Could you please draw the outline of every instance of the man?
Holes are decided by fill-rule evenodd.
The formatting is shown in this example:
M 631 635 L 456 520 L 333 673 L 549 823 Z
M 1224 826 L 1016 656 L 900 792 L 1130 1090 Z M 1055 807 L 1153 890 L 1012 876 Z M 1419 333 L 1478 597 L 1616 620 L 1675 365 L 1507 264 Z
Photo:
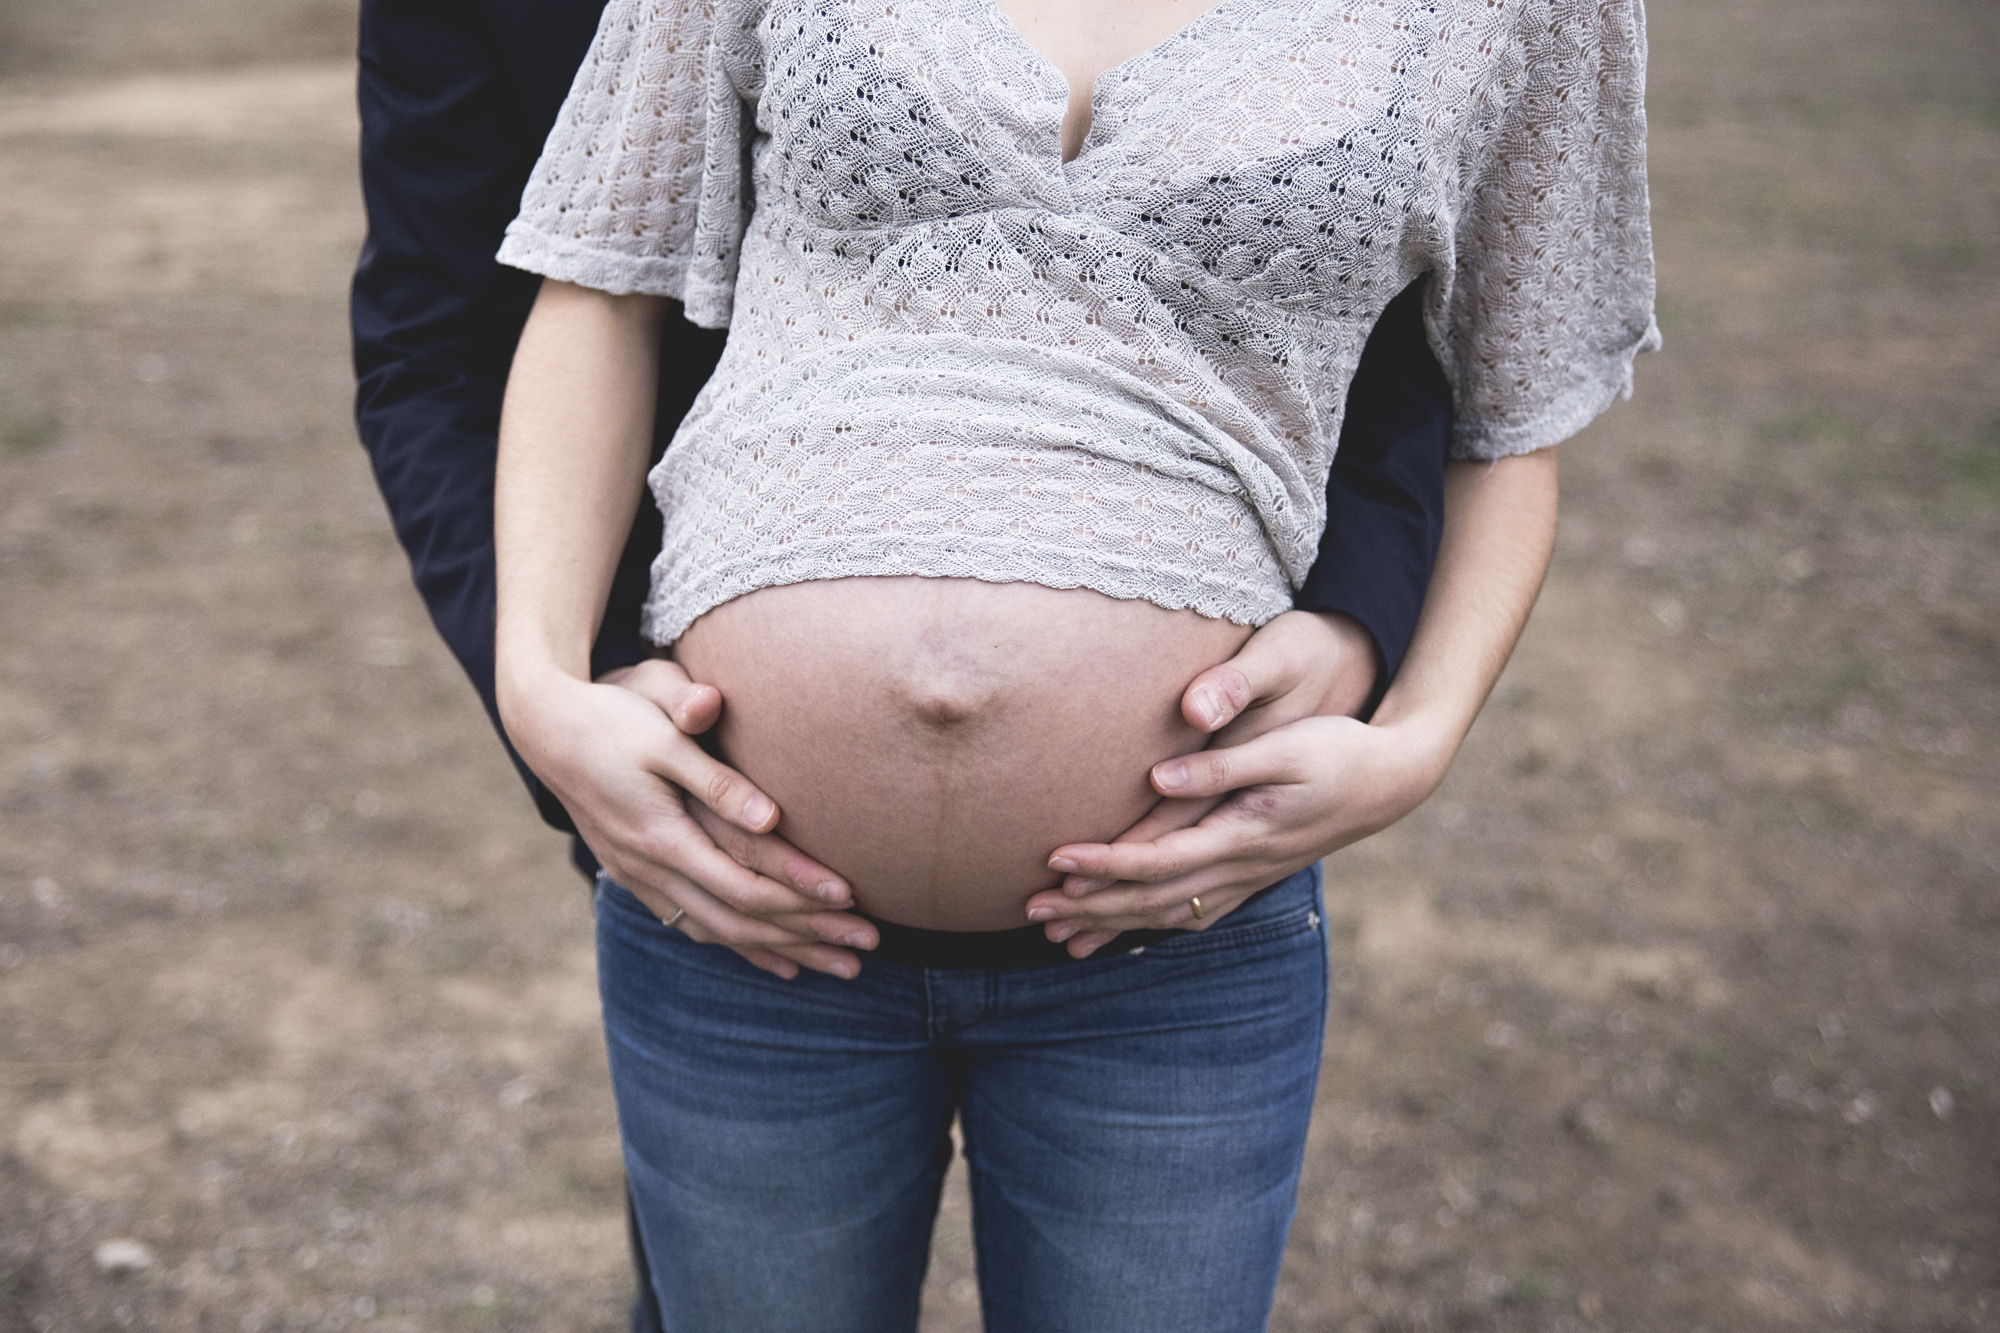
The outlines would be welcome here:
M 360 29 L 362 174 L 370 228 L 352 293 L 359 427 L 421 595 L 494 716 L 492 492 L 497 424 L 507 370 L 539 281 L 492 258 L 599 18 L 603 0 L 363 0 Z M 1328 492 L 1329 520 L 1319 557 L 1295 601 L 1306 616 L 1282 617 L 1250 640 L 1236 660 L 1194 683 L 1186 707 L 1213 732 L 1255 704 L 1281 719 L 1365 712 L 1384 692 L 1412 640 L 1441 535 L 1450 393 L 1426 343 L 1415 286 L 1382 317 L 1355 381 Z M 515 758 L 546 822 L 574 834 L 573 859 L 588 876 L 604 861 L 655 910 L 690 892 L 710 893 L 747 927 L 785 910 L 798 938 L 779 948 L 717 937 L 761 966 L 786 975 L 802 965 L 851 976 L 855 955 L 828 943 L 866 924 L 840 911 L 851 902 L 839 880 L 772 834 L 761 812 L 737 806 L 746 784 L 677 733 L 706 729 L 721 702 L 647 655 L 637 624 L 661 522 L 648 497 L 627 543 L 593 655 L 592 671 L 658 703 L 678 730 L 662 727 L 658 761 L 622 789 L 566 783 L 563 801 Z M 664 447 L 721 352 L 722 336 L 670 318 L 663 348 L 655 453 Z M 659 1327 L 642 1259 L 634 1328 Z M 1157 815 L 1135 832 L 1147 840 L 1193 819 Z M 1227 780 L 1208 778 L 1206 796 L 1229 791 Z

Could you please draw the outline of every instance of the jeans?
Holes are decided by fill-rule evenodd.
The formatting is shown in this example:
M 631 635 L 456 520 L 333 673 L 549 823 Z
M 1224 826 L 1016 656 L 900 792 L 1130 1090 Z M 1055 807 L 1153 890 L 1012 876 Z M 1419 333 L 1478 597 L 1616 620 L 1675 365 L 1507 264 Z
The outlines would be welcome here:
M 851 983 L 808 972 L 788 984 L 664 926 L 621 885 L 600 878 L 597 899 L 600 980 L 611 1068 L 639 1237 L 667 1333 L 888 1333 L 914 1329 L 954 1116 L 959 1118 L 971 1189 L 981 1299 L 988 1333 L 1248 1333 L 1265 1327 L 1291 1220 L 1322 1045 L 1328 984 L 1317 866 L 1273 886 L 1212 927 L 1104 959 L 1001 971 L 944 970 L 869 960 Z

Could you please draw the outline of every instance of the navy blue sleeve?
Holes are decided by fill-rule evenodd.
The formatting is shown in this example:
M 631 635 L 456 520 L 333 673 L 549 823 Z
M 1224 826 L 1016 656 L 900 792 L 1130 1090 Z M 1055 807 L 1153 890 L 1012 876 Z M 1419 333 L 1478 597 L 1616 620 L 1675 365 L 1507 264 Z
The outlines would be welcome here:
M 351 292 L 357 424 L 415 581 L 439 632 L 464 667 L 495 723 L 492 497 L 497 429 L 506 374 L 540 279 L 495 263 L 494 252 L 596 27 L 604 0 L 363 0 L 360 23 L 358 96 L 362 128 L 361 162 L 368 231 Z M 592 666 L 599 671 L 641 660 L 645 650 L 637 630 L 648 565 L 659 544 L 659 517 L 647 497 L 618 569 Z M 670 318 L 663 360 L 658 440 L 668 437 L 719 357 L 721 336 Z M 570 829 L 566 811 L 513 756 L 545 820 Z
M 1316 560 L 1294 602 L 1299 609 L 1348 613 L 1361 623 L 1374 640 L 1381 662 L 1376 687 L 1362 716 L 1370 714 L 1406 656 L 1436 560 L 1443 519 L 1443 476 L 1452 417 L 1450 388 L 1428 342 L 1422 318 L 1423 279 L 1416 280 L 1390 303 L 1370 335 L 1349 392 L 1338 450 L 1327 483 L 1328 520 Z

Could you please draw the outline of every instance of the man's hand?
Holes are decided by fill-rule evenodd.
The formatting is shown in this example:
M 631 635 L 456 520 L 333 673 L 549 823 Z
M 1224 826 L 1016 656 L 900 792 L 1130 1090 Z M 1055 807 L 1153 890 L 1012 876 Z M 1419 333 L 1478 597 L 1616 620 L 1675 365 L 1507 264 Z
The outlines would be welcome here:
M 1549 563 L 1557 503 L 1557 456 L 1553 448 L 1492 463 L 1453 463 L 1447 467 L 1445 528 L 1439 558 L 1410 654 L 1370 725 L 1336 715 L 1342 700 L 1315 677 L 1315 658 L 1283 651 L 1284 641 L 1264 636 L 1289 618 L 1282 615 L 1248 641 L 1237 657 L 1192 682 L 1182 705 L 1190 723 L 1219 731 L 1212 749 L 1155 764 L 1150 781 L 1166 800 L 1115 843 L 1056 848 L 1048 865 L 1067 876 L 1062 886 L 1029 899 L 1028 914 L 1080 958 L 1129 928 L 1206 928 L 1259 889 L 1400 819 L 1435 790 L 1519 638 Z
M 1283 874 L 1304 825 L 1317 829 L 1323 811 L 1301 808 L 1298 787 L 1317 790 L 1326 777 L 1305 775 L 1293 746 L 1313 743 L 1312 733 L 1291 731 L 1307 719 L 1330 723 L 1350 720 L 1371 693 L 1378 668 L 1372 641 L 1359 624 L 1344 615 L 1294 612 L 1278 616 L 1252 636 L 1234 658 L 1196 676 L 1182 696 L 1182 713 L 1190 724 L 1215 736 L 1208 751 L 1155 766 L 1152 785 L 1166 798 L 1112 844 L 1058 848 L 1051 868 L 1071 871 L 1060 891 L 1041 894 L 1027 904 L 1031 919 L 1048 921 L 1048 935 L 1082 958 L 1127 928 L 1204 928 Z M 1189 779 L 1172 790 L 1161 782 L 1173 764 L 1181 764 Z M 1189 900 L 1201 896 L 1204 915 L 1196 926 Z M 1237 790 L 1252 783 L 1271 786 L 1271 794 Z M 1274 735 L 1272 746 L 1253 749 L 1250 743 Z
M 759 967 L 790 980 L 803 967 L 852 979 L 860 964 L 849 948 L 870 949 L 878 942 L 872 925 L 841 910 L 852 905 L 851 891 L 841 878 L 769 832 L 779 819 L 777 807 L 742 775 L 711 758 L 691 738 L 712 726 L 721 713 L 722 697 L 712 686 L 696 685 L 672 662 L 650 661 L 609 673 L 596 684 L 574 682 L 537 692 L 541 702 L 529 727 L 515 723 L 509 733 L 537 773 L 561 799 L 584 840 L 612 878 L 632 891 L 662 920 L 672 920 L 694 940 L 725 944 Z

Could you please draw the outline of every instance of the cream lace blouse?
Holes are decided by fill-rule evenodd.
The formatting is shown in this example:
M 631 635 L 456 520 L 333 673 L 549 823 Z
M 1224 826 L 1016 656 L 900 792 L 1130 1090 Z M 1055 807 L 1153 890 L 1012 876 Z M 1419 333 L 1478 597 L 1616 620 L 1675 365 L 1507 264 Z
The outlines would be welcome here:
M 1223 0 L 1160 45 L 1106 72 L 1094 86 L 1092 127 L 1075 161 L 1060 160 L 1067 83 L 990 0 L 612 0 L 499 254 L 505 263 L 607 291 L 679 297 L 696 323 L 730 329 L 724 357 L 650 480 L 667 521 L 645 628 L 665 644 L 708 608 L 762 586 L 855 575 L 933 575 L 1085 588 L 1256 625 L 1284 610 L 1315 556 L 1346 389 L 1374 320 L 1414 276 L 1431 273 L 1427 324 L 1456 396 L 1455 455 L 1489 459 L 1556 444 L 1630 389 L 1633 354 L 1656 346 L 1642 105 L 1645 47 L 1642 0 Z

